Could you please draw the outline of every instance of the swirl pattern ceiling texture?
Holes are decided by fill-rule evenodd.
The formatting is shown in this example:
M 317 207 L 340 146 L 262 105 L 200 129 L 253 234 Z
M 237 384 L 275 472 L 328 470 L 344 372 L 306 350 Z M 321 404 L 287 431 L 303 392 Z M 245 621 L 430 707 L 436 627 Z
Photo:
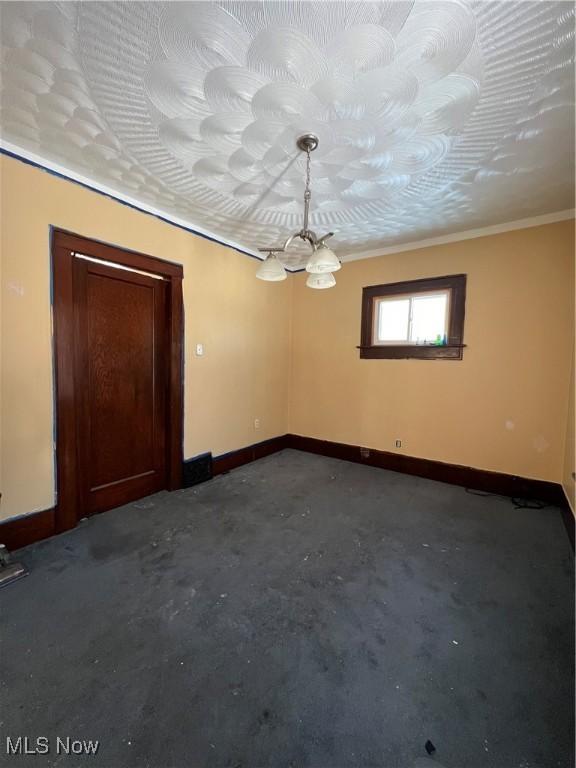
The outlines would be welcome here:
M 574 60 L 574 7 L 564 2 L 459 2 L 448 0 L 398 2 L 178 2 L 2 3 L 2 136 L 5 141 L 250 250 L 280 241 L 302 225 L 303 164 L 294 143 L 299 134 L 312 131 L 321 138 L 313 158 L 312 229 L 337 232 L 332 245 L 344 259 L 392 245 L 573 208 Z M 304 253 L 294 249 L 288 264 L 299 267 Z

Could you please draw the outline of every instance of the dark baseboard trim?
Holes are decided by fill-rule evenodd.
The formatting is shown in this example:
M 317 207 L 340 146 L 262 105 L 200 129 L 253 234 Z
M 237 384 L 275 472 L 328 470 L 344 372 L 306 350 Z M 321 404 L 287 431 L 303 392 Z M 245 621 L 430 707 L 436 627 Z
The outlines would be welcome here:
M 290 435 L 282 435 L 218 456 L 214 458 L 212 467 L 214 476 L 227 472 L 238 467 L 282 450 L 288 447 Z
M 50 537 L 59 532 L 56 528 L 56 508 L 45 510 L 23 515 L 0 522 L 0 543 L 4 544 L 10 552 Z M 277 452 L 287 447 L 288 435 L 282 435 L 214 458 L 212 462 L 212 475 L 221 474 L 235 468 Z M 209 478 L 207 466 L 202 466 L 202 478 L 191 478 L 190 486 Z M 200 460 L 211 458 L 210 454 L 204 454 L 199 457 L 195 457 L 184 464 L 195 464 Z
M 560 507 L 565 528 L 573 550 L 575 550 L 575 545 L 576 533 L 575 529 L 576 525 L 576 520 L 565 493 L 563 491 L 563 503 Z
M 574 550 L 575 530 L 575 518 L 560 484 L 457 465 L 399 454 L 297 435 L 287 434 L 276 437 L 215 457 L 212 462 L 212 475 L 215 476 L 288 448 L 430 479 L 455 485 L 516 498 L 540 500 L 559 507 L 570 542 Z M 55 521 L 55 508 L 46 510 L 6 520 L 0 524 L 0 541 L 11 551 L 56 534 Z
M 372 466 L 482 491 L 525 499 L 535 499 L 560 506 L 565 504 L 565 497 L 561 485 L 551 482 L 531 479 L 459 465 L 455 465 L 434 460 L 414 457 L 390 452 L 363 448 L 357 446 L 327 441 L 296 435 L 289 435 L 289 447 L 304 451 Z
M 15 517 L 0 523 L 0 543 L 4 544 L 9 551 L 14 551 L 35 542 L 48 538 L 56 533 L 55 518 L 55 508 L 45 510 Z
M 213 458 L 213 476 L 221 474 L 284 449 L 288 448 L 367 465 L 481 491 L 519 499 L 543 501 L 559 508 L 573 551 L 575 543 L 575 519 L 560 484 L 459 465 L 383 451 L 291 434 L 287 434 Z

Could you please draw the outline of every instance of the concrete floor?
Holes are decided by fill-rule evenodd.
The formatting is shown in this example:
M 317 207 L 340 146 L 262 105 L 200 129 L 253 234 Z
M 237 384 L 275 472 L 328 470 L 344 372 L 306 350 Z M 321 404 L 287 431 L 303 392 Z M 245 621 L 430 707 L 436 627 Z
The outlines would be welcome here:
M 2 754 L 6 736 L 50 737 L 49 755 L 12 758 L 12 765 L 126 768 L 289 768 L 440 768 L 573 768 L 573 642 L 574 600 L 572 554 L 558 509 L 516 510 L 506 499 L 473 497 L 458 487 L 287 450 L 187 491 L 160 494 L 88 520 L 75 530 L 19 552 L 31 576 L 0 591 L 2 629 Z M 100 740 L 98 755 L 81 758 L 55 754 L 57 737 Z M 437 748 L 430 758 L 425 751 L 427 739 Z

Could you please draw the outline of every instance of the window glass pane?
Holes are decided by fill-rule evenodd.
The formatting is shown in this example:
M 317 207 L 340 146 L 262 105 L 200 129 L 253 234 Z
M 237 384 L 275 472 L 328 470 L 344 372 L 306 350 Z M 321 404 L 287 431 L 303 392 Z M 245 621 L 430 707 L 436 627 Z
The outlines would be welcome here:
M 423 296 L 414 296 L 412 300 L 412 319 L 410 335 L 410 341 L 416 342 L 433 341 L 440 335 L 442 339 L 447 332 L 446 323 L 446 313 L 448 294 L 442 294 Z
M 394 341 L 407 341 L 408 337 L 408 327 L 410 304 L 410 300 L 407 298 L 399 299 L 385 300 L 378 302 L 378 312 L 377 341 L 381 342 Z

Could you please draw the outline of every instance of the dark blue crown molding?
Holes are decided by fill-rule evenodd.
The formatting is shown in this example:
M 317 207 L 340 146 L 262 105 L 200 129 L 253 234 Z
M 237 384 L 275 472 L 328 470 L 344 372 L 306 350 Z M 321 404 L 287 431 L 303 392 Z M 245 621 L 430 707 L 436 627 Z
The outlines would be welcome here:
M 262 261 L 259 257 L 239 247 L 230 244 L 224 241 L 195 229 L 173 221 L 160 214 L 154 213 L 118 197 L 65 174 L 54 170 L 51 168 L 5 148 L 0 146 L 0 154 L 6 156 L 43 171 L 54 177 L 70 182 L 107 198 L 146 215 L 151 216 L 169 225 L 187 232 L 196 236 L 221 245 L 258 261 Z M 287 268 L 288 272 L 292 273 L 304 271 L 303 269 L 292 270 Z

